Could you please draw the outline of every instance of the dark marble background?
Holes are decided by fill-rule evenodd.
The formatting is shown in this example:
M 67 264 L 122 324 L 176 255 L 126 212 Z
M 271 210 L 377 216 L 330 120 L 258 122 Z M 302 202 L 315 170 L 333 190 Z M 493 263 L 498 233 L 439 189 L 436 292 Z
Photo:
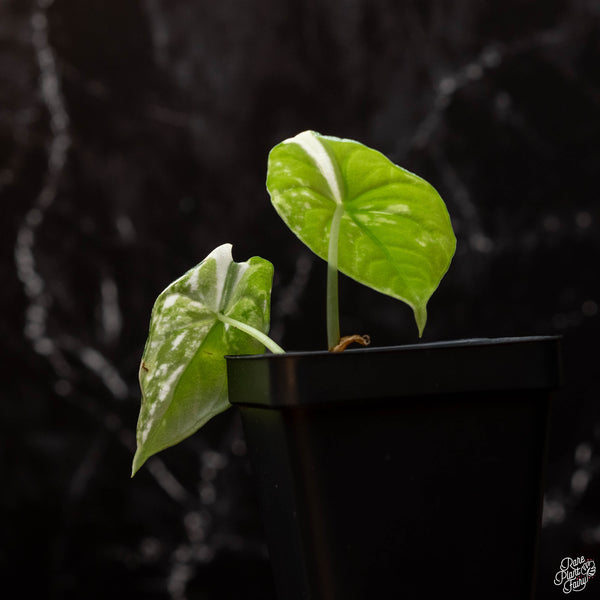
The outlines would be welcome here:
M 556 398 L 547 477 L 538 598 L 562 598 L 551 582 L 562 557 L 580 555 L 600 561 L 600 369 L 597 336 L 600 329 L 600 215 L 598 197 L 600 166 L 600 3 L 596 0 L 417 1 L 365 0 L 130 0 L 1 0 L 0 5 L 0 196 L 2 393 L 0 407 L 0 582 L 18 598 L 273 599 L 272 585 L 238 416 L 230 410 L 183 444 L 150 461 L 132 481 L 129 477 L 139 399 L 137 372 L 153 301 L 163 287 L 221 243 L 231 241 L 237 261 L 258 253 L 276 264 L 272 334 L 287 349 L 324 349 L 324 267 L 280 224 L 264 189 L 266 154 L 273 144 L 304 129 L 358 139 L 433 182 L 448 203 L 459 242 L 454 264 L 431 302 L 424 340 L 556 333 L 564 335 L 566 386 Z M 410 309 L 344 279 L 341 284 L 343 331 L 370 332 L 377 346 L 417 341 Z M 580 595 L 589 599 L 600 593 L 598 577 Z

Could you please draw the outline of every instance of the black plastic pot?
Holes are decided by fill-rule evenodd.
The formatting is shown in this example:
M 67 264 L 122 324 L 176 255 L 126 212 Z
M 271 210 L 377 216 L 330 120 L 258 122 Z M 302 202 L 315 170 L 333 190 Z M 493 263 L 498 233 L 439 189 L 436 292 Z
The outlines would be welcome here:
M 559 337 L 482 339 L 398 347 L 351 350 L 337 355 L 325 352 L 228 357 L 229 399 L 240 408 L 255 476 L 278 595 L 281 600 L 369 600 L 381 598 L 440 599 L 532 599 L 537 536 L 541 519 L 542 478 L 551 390 L 560 384 Z

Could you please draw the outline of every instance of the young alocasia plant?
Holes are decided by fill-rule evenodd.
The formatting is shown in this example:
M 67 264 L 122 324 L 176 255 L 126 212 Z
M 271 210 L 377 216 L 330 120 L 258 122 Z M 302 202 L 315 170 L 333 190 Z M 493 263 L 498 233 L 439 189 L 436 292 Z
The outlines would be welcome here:
M 450 265 L 456 243 L 446 206 L 431 184 L 389 161 L 384 155 L 357 142 L 305 131 L 273 147 L 268 158 L 267 187 L 276 210 L 294 233 L 317 255 L 328 261 L 327 304 L 328 349 L 334 350 L 340 342 L 337 277 L 338 269 L 363 284 L 407 303 L 413 310 L 420 336 L 427 320 L 426 304 Z M 224 244 L 164 290 L 155 303 L 140 369 L 142 403 L 137 430 L 137 450 L 133 465 L 134 474 L 150 456 L 188 437 L 214 416 L 228 408 L 225 355 L 262 353 L 266 347 L 276 354 L 284 351 L 268 337 L 272 264 L 257 256 L 244 263 L 234 263 L 230 244 Z

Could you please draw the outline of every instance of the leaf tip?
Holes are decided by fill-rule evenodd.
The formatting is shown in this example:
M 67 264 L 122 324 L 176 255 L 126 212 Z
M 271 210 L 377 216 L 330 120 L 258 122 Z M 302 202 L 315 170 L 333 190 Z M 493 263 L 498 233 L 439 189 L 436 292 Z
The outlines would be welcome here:
M 421 338 L 426 324 L 427 318 L 427 311 L 426 306 L 421 306 L 413 309 L 414 311 L 415 318 L 418 329 L 419 334 L 419 338 Z
M 141 452 L 139 446 L 134 456 L 132 464 L 131 478 L 133 478 L 138 471 L 143 465 L 145 462 L 147 457 L 143 456 Z

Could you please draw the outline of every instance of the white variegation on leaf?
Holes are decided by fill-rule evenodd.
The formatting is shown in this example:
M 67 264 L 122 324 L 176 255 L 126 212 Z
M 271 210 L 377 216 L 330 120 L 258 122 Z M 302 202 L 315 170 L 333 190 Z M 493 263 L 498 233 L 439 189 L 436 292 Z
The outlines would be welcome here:
M 271 263 L 259 257 L 254 257 L 243 263 L 233 262 L 230 243 L 216 249 L 199 264 L 167 287 L 157 298 L 152 312 L 149 334 L 144 351 L 139 374 L 142 402 L 137 429 L 137 449 L 133 464 L 134 474 L 151 455 L 179 442 L 194 433 L 212 417 L 228 408 L 225 354 L 262 354 L 266 342 L 275 351 L 282 350 L 265 336 L 269 329 L 270 299 L 273 270 Z
M 382 154 L 355 141 L 320 135 L 312 131 L 306 131 L 275 146 L 269 155 L 267 185 L 274 207 L 289 227 L 309 248 L 335 268 L 363 284 L 407 303 L 413 309 L 420 336 L 427 319 L 426 304 L 449 267 L 457 243 L 445 204 L 434 188 L 421 178 L 394 164 Z

